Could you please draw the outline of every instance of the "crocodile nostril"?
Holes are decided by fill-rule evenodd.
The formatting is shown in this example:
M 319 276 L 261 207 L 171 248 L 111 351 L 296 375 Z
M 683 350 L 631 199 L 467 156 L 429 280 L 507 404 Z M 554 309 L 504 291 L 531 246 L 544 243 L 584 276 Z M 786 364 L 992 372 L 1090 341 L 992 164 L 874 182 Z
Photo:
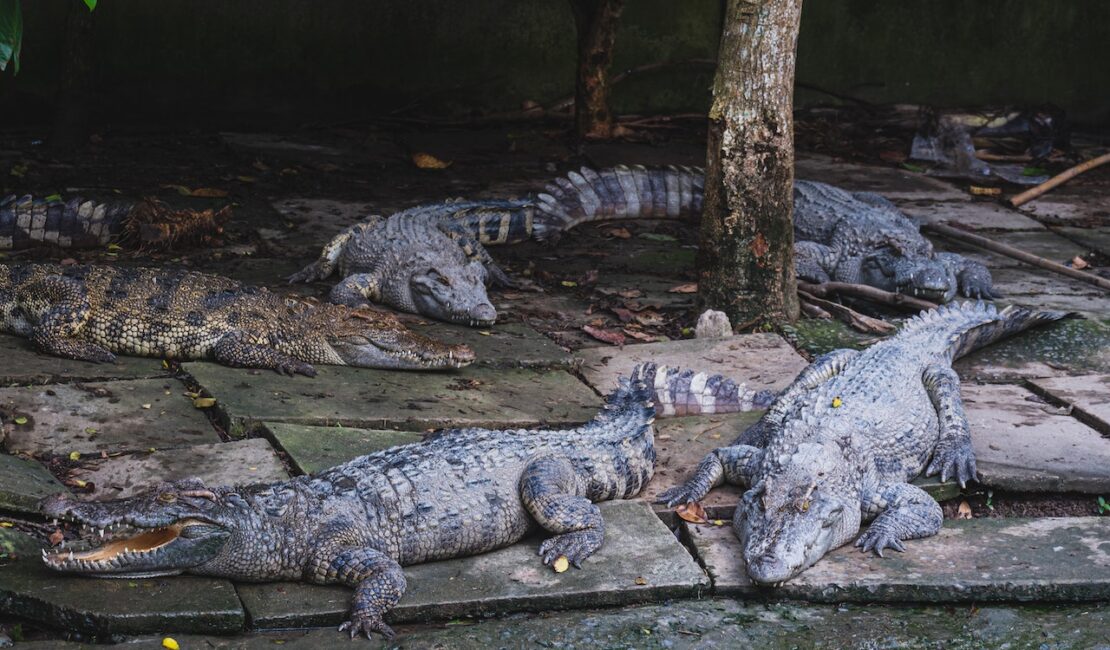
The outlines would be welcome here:
M 489 303 L 481 303 L 470 308 L 468 314 L 471 319 L 479 321 L 492 322 L 496 320 L 497 316 L 495 308 Z

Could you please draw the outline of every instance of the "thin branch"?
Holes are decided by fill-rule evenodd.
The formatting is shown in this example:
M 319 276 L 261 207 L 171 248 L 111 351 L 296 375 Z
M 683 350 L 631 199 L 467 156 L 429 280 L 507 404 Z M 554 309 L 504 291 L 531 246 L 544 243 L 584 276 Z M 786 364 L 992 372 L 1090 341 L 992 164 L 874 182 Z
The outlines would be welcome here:
M 1042 183 L 1011 198 L 1008 202 L 1014 207 L 1018 207 L 1038 197 L 1080 174 L 1110 162 L 1110 152 L 1103 155 L 1074 166 Z
M 861 314 L 843 305 L 818 298 L 800 289 L 797 294 L 805 301 L 834 315 L 854 329 L 869 334 L 888 334 L 896 330 L 896 326 L 888 322 Z
M 937 308 L 937 304 L 922 299 L 891 292 L 865 285 L 839 282 L 830 282 L 819 284 L 810 284 L 799 281 L 798 288 L 818 297 L 827 298 L 832 294 L 848 295 L 865 299 L 870 301 L 899 307 L 914 311 L 925 311 Z

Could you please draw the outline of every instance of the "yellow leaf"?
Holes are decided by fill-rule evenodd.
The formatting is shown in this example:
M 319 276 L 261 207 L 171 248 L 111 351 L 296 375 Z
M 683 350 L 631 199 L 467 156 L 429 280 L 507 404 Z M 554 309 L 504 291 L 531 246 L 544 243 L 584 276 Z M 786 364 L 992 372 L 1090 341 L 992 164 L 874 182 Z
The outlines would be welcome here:
M 15 418 L 14 419 L 15 424 L 20 425 L 26 424 L 29 420 L 24 416 L 19 416 Z
M 446 162 L 441 160 L 430 154 L 423 152 L 412 153 L 412 161 L 419 169 L 444 169 L 450 166 L 453 162 Z
M 79 479 L 74 479 L 73 482 L 74 485 L 79 488 L 84 488 L 88 485 L 87 481 L 86 481 Z
M 0 522 L 0 527 L 5 528 L 11 528 L 15 525 L 11 522 L 5 521 L 4 522 Z
M 831 406 L 834 408 L 839 408 L 843 403 L 842 399 L 838 396 L 832 400 Z
M 647 584 L 647 580 L 645 578 L 641 577 L 637 577 L 634 581 L 635 584 L 640 586 L 645 585 Z
M 559 556 L 553 564 L 553 568 L 556 573 L 561 573 L 567 571 L 569 567 L 569 563 L 568 559 L 564 556 Z
M 193 400 L 194 407 L 200 409 L 209 408 L 215 405 L 217 401 L 215 398 L 207 397 L 199 397 Z
M 573 281 L 567 281 L 565 280 L 561 282 L 561 285 L 565 287 L 574 287 L 578 286 L 578 283 Z
M 997 187 L 983 187 L 973 185 L 969 187 L 971 194 L 982 196 L 997 196 L 1001 195 L 1001 188 Z
M 145 403 L 140 406 L 144 409 L 150 409 L 152 405 L 149 403 Z
M 68 456 L 68 457 L 71 461 L 75 461 L 79 460 L 81 456 L 80 452 L 76 451 L 72 451 Z
M 713 525 L 714 525 L 719 527 L 724 525 L 726 523 L 722 520 L 720 519 L 716 519 L 712 521 Z
M 180 647 L 177 641 L 171 637 L 165 637 L 162 641 L 162 646 L 168 650 L 179 650 Z

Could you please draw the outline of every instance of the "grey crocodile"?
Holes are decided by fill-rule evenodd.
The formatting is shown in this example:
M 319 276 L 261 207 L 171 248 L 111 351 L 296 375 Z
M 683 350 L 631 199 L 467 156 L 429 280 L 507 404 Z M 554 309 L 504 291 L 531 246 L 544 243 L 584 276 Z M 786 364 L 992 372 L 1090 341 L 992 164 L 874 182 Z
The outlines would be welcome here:
M 406 585 L 402 566 L 486 552 L 512 544 L 538 528 L 552 535 L 538 547 L 544 565 L 552 565 L 562 558 L 577 567 L 602 545 L 605 526 L 595 502 L 636 496 L 652 476 L 655 458 L 652 423 L 656 413 L 652 401 L 670 405 L 675 412 L 714 413 L 765 408 L 772 396 L 753 392 L 720 377 L 645 366 L 635 370 L 608 398 L 605 408 L 589 423 L 567 430 L 446 430 L 424 442 L 382 450 L 315 474 L 277 483 L 231 487 L 210 487 L 195 479 L 179 481 L 127 499 L 104 502 L 78 502 L 67 495 L 47 498 L 41 508 L 45 516 L 74 521 L 98 531 L 114 530 L 106 540 L 87 530 L 93 546 L 83 551 L 81 540 L 64 550 L 43 553 L 44 563 L 54 570 L 99 576 L 130 577 L 191 573 L 248 581 L 299 580 L 322 584 L 344 584 L 356 589 L 349 621 L 343 625 L 352 635 L 377 631 L 392 636 L 384 617 L 403 595 Z
M 618 167 L 597 171 L 586 168 L 548 183 L 543 192 L 520 200 L 454 201 L 419 206 L 385 218 L 373 217 L 344 231 L 326 245 L 319 259 L 288 279 L 292 282 L 309 282 L 327 278 L 337 270 L 343 279 L 331 291 L 331 302 L 352 305 L 374 300 L 402 310 L 456 323 L 485 326 L 494 323 L 497 315 L 486 290 L 487 283 L 508 284 L 510 279 L 497 266 L 484 246 L 546 239 L 587 221 L 639 218 L 688 218 L 700 214 L 704 192 L 702 169 L 694 168 L 646 169 L 642 167 Z M 968 297 L 994 298 L 989 273 L 982 265 L 953 254 L 935 253 L 916 225 L 882 197 L 867 193 L 850 193 L 822 183 L 797 180 L 795 187 L 796 270 L 803 280 L 857 282 L 935 300 L 949 301 L 958 290 Z
M 1030 311 L 1013 305 L 999 312 L 993 305 L 967 303 L 944 306 L 915 317 L 895 336 L 863 351 L 837 350 L 818 358 L 779 396 L 766 414 L 731 446 L 715 450 L 704 459 L 686 483 L 662 493 L 658 500 L 672 505 L 701 500 L 713 487 L 726 483 L 748 487 L 735 513 L 732 526 L 742 543 L 747 572 L 755 583 L 777 585 L 799 574 L 830 551 L 854 539 L 862 551 L 904 550 L 904 541 L 935 535 L 942 525 L 942 509 L 925 491 L 909 483 L 923 471 L 928 475 L 954 476 L 963 486 L 977 474 L 968 423 L 959 393 L 960 382 L 950 363 L 966 353 L 1033 326 L 1068 316 L 1059 311 Z M 859 536 L 861 522 L 870 521 L 870 526 Z
M 167 248 L 177 245 L 193 245 L 205 243 L 221 232 L 230 215 L 230 208 L 215 210 L 176 210 L 154 199 L 100 201 L 76 197 L 65 200 L 59 196 L 35 198 L 30 195 L 8 195 L 0 199 L 0 251 L 50 245 L 71 249 L 99 248 L 115 241 L 146 248 Z

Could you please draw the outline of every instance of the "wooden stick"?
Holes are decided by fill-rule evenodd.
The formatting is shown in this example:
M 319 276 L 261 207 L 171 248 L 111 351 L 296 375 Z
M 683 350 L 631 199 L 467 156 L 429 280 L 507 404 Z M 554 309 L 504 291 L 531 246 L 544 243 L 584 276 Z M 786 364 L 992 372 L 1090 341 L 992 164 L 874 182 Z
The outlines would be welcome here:
M 1033 160 L 1031 156 L 1023 154 L 1021 155 L 996 154 L 989 151 L 980 149 L 975 151 L 975 156 L 980 160 L 992 162 L 1030 162 Z
M 1080 174 L 1110 162 L 1110 152 L 1103 155 L 1084 162 L 1069 169 L 1032 188 L 1013 197 L 1009 201 L 1013 207 L 1018 207 L 1038 197 Z
M 924 224 L 921 229 L 982 248 L 1070 277 L 1092 284 L 1106 290 L 1110 290 L 1110 281 L 1091 273 L 1087 273 L 1063 265 L 1005 244 L 943 224 Z
M 833 317 L 827 311 L 801 298 L 800 303 L 800 307 L 803 313 L 811 318 L 820 319 L 830 319 Z
M 896 330 L 896 326 L 888 322 L 861 314 L 843 305 L 818 298 L 800 289 L 797 293 L 803 300 L 836 316 L 851 327 L 859 331 L 870 334 L 887 334 Z
M 838 282 L 830 282 L 819 284 L 811 284 L 799 281 L 798 288 L 818 297 L 827 298 L 831 294 L 838 294 L 849 295 L 866 299 L 875 302 L 904 308 L 914 311 L 924 311 L 935 309 L 938 305 L 929 301 L 914 297 L 887 291 L 866 285 Z

